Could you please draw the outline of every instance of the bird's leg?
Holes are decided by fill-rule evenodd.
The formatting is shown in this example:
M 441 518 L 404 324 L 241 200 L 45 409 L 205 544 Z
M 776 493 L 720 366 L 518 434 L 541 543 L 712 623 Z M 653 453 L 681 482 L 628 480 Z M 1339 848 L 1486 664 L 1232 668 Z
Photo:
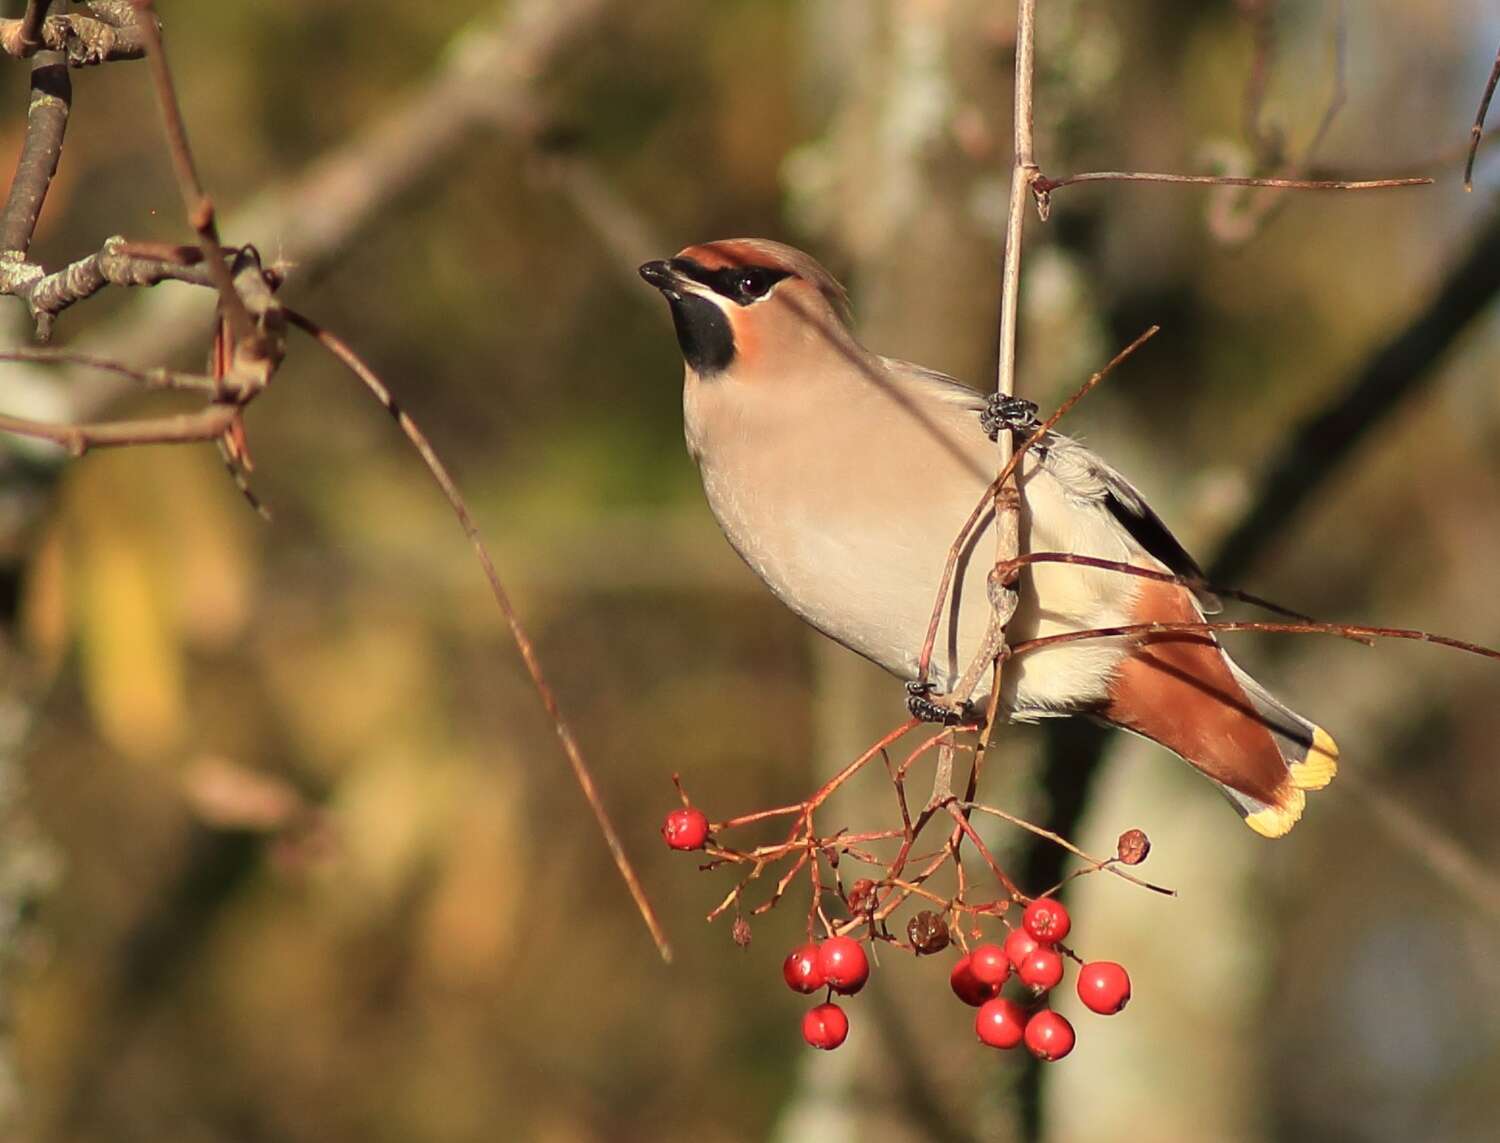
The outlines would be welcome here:
M 1038 407 L 1035 402 L 998 393 L 989 395 L 985 408 L 980 414 L 981 427 L 991 440 L 995 440 L 1001 429 L 1008 429 L 1023 437 L 1028 436 L 1041 426 L 1037 415 Z
M 906 683 L 908 709 L 912 716 L 923 721 L 949 726 L 970 722 L 977 714 L 968 701 L 954 702 L 950 696 L 936 693 L 934 683 L 911 681 Z

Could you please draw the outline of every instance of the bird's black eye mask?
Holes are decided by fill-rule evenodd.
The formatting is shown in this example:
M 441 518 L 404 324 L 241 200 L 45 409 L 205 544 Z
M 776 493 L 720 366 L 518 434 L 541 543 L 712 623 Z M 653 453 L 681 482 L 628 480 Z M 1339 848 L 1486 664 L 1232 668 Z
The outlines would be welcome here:
M 710 270 L 694 260 L 686 258 L 673 258 L 668 263 L 671 269 L 682 276 L 698 283 L 741 306 L 747 306 L 766 297 L 777 282 L 791 276 L 791 271 L 760 266 L 728 266 Z

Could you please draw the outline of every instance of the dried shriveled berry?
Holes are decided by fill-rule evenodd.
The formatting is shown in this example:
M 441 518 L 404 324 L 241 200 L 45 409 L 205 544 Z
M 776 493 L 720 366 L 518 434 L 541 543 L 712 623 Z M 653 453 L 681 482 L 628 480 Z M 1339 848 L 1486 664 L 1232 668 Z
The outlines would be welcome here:
M 867 955 L 859 942 L 847 936 L 836 936 L 824 941 L 819 947 L 818 966 L 826 984 L 840 994 L 851 995 L 858 992 L 868 980 L 869 966 Z
M 867 914 L 873 911 L 878 902 L 876 885 L 872 880 L 863 878 L 856 881 L 848 892 L 846 900 L 849 908 L 856 915 Z
M 806 1042 L 813 1047 L 824 1050 L 833 1050 L 840 1046 L 847 1037 L 849 1029 L 848 1017 L 837 1004 L 829 1002 L 816 1006 L 803 1016 L 802 1033 Z
M 950 944 L 950 935 L 948 925 L 942 916 L 929 910 L 923 910 L 918 913 L 908 922 L 907 935 L 915 951 L 920 955 L 925 955 L 940 952 Z
M 1044 1061 L 1057 1061 L 1069 1054 L 1074 1047 L 1076 1038 L 1071 1024 L 1061 1015 L 1050 1009 L 1044 1009 L 1033 1014 L 1027 1022 L 1024 1032 L 1024 1039 L 1027 1047 L 1033 1055 Z
M 1023 926 L 1026 932 L 1040 943 L 1051 945 L 1065 939 L 1071 928 L 1071 919 L 1065 907 L 1055 899 L 1043 897 L 1029 903 L 1023 915 Z
M 1150 850 L 1150 842 L 1148 837 L 1141 829 L 1130 829 L 1120 835 L 1117 844 L 1117 859 L 1124 865 L 1138 865 L 1146 859 Z
M 738 947 L 745 948 L 751 944 L 752 936 L 750 924 L 742 917 L 736 917 L 731 930 L 732 938 Z

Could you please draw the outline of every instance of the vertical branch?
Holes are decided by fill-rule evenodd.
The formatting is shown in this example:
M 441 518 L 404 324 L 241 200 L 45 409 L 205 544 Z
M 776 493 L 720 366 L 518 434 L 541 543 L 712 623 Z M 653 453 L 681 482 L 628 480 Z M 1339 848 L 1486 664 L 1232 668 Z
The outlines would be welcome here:
M 1034 159 L 1033 126 L 1033 89 L 1035 22 L 1035 0 L 1018 0 L 1014 97 L 1014 148 L 1004 253 L 996 392 L 1002 397 L 1014 396 L 1021 251 L 1027 202 L 1039 171 Z M 1019 495 L 1013 471 L 995 488 L 996 568 L 1019 555 Z M 999 703 L 1003 657 L 996 656 L 984 740 L 986 748 L 994 731 Z M 1003 475 L 1011 467 L 1013 440 L 1010 432 L 1002 430 L 996 434 L 998 472 Z
M 71 82 L 65 57 L 61 52 L 38 52 L 32 64 L 26 130 L 21 152 L 4 207 L 0 214 L 0 252 L 14 254 L 17 261 L 24 261 L 52 179 L 60 160 L 71 101 Z
M 1002 279 L 1002 291 L 997 379 L 997 391 L 1004 396 L 1014 395 L 1015 387 L 1016 326 L 1018 309 L 1021 247 L 1026 206 L 1032 184 L 1039 173 L 1034 158 L 1033 129 L 1033 73 L 1035 0 L 1018 0 L 1014 109 L 1014 157 L 1009 199 Z M 1007 433 L 999 435 L 1001 466 L 1008 461 L 1011 443 Z

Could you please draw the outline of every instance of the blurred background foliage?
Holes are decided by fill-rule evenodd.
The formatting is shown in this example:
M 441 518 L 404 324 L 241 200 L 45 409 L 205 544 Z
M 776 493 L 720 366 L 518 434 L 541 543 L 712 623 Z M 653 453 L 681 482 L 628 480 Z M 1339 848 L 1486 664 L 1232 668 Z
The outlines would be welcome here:
M 799 926 L 794 905 L 757 922 L 747 952 L 700 920 L 728 883 L 664 852 L 655 834 L 676 770 L 715 818 L 800 797 L 823 769 L 901 716 L 900 687 L 819 643 L 739 566 L 708 515 L 680 440 L 679 360 L 661 301 L 633 277 L 633 259 L 716 237 L 761 234 L 807 246 L 850 282 L 870 344 L 988 386 L 1009 148 L 1011 5 L 967 0 L 652 0 L 605 5 L 537 84 L 530 130 L 479 132 L 323 266 L 289 269 L 286 297 L 357 346 L 433 439 L 467 491 L 678 949 L 674 966 L 659 964 L 618 882 L 457 527 L 384 413 L 316 351 L 295 351 L 249 419 L 255 486 L 277 517 L 267 528 L 247 510 L 210 449 L 129 450 L 62 467 L 51 453 L 6 442 L 0 526 L 8 599 L 1 734 L 9 877 L 29 887 L 6 927 L 4 1137 L 41 1140 L 968 1140 L 1015 1137 L 1019 1062 L 980 1051 L 939 963 L 887 957 L 844 1051 L 811 1059 L 777 969 Z M 1342 741 L 1346 774 L 1276 846 L 1253 839 L 1208 787 L 1153 746 L 1120 742 L 1078 840 L 1098 852 L 1133 825 L 1155 840 L 1150 876 L 1182 891 L 1169 901 L 1096 877 L 1072 895 L 1083 949 L 1130 965 L 1138 997 L 1125 1017 L 1083 1023 L 1076 1055 L 1043 1077 L 1041 1127 L 1049 1139 L 1491 1139 L 1500 1107 L 1500 948 L 1496 919 L 1393 841 L 1360 788 L 1376 782 L 1492 866 L 1500 852 L 1495 669 L 1421 647 L 1247 641 L 1235 653 Z M 1165 331 L 1080 410 L 1071 425 L 1143 486 L 1192 548 L 1209 551 L 1241 510 L 1284 431 L 1327 399 L 1428 297 L 1497 211 L 1492 165 L 1464 195 L 1460 154 L 1500 29 L 1484 0 L 1372 0 L 1347 6 L 1348 100 L 1313 165 L 1356 175 L 1433 173 L 1430 190 L 1276 199 L 1146 185 L 1060 190 L 1048 225 L 1028 224 L 1021 391 L 1050 406 L 1151 321 Z M 1325 617 L 1413 625 L 1500 643 L 1494 569 L 1500 561 L 1500 334 L 1490 306 L 1411 401 L 1259 561 L 1246 586 Z M 1274 11 L 1275 58 L 1262 120 L 1301 154 L 1332 90 L 1332 4 L 1049 0 L 1040 11 L 1039 148 L 1043 169 L 1255 170 L 1243 112 L 1256 12 Z M 227 214 L 409 99 L 493 5 L 269 0 L 261 4 L 160 5 L 203 177 Z M 77 73 L 68 144 L 33 253 L 51 268 L 110 235 L 186 237 L 143 66 L 121 63 Z M 1034 729 L 1006 734 L 997 798 L 1045 823 Z M 24 124 L 25 66 L 0 66 L 0 154 L 15 154 Z M 59 343 L 137 302 L 120 289 L 64 315 Z M 848 824 L 868 827 L 890 813 L 877 790 L 850 795 Z M 27 337 L 21 305 L 0 308 L 8 341 Z M 277 233 L 226 233 L 276 256 Z

